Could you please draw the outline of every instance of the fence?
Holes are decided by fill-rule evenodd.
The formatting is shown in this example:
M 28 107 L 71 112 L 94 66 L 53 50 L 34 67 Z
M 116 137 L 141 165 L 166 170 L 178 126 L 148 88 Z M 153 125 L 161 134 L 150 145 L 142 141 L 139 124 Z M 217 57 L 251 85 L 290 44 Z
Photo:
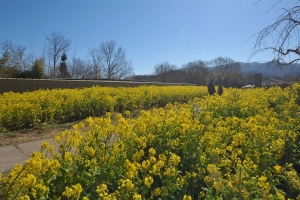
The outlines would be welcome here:
M 155 85 L 159 86 L 174 85 L 188 85 L 190 86 L 195 84 L 177 83 L 173 83 L 151 82 L 145 82 L 141 81 L 141 82 L 136 81 L 124 80 L 109 80 L 105 79 L 101 80 L 91 80 L 69 79 L 34 79 L 12 78 L 0 78 L 0 93 L 12 91 L 13 92 L 18 92 L 33 91 L 41 89 L 70 88 L 68 89 L 77 88 L 82 88 L 91 87 L 97 85 L 101 86 L 118 87 L 134 87 L 144 85 Z

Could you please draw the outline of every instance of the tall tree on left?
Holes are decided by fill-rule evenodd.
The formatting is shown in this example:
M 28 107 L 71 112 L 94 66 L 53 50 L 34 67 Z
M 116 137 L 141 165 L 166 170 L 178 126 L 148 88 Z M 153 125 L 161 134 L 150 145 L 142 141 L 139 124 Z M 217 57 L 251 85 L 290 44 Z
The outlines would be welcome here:
M 26 54 L 26 46 L 14 44 L 12 41 L 6 40 L 0 44 L 1 57 L 0 58 L 0 77 L 8 77 L 6 78 L 12 77 L 16 77 L 22 72 L 26 70 L 30 67 L 32 58 L 32 55 L 28 54 Z
M 56 67 L 58 64 L 62 55 L 70 49 L 71 45 L 71 40 L 66 39 L 60 32 L 53 32 L 49 35 L 51 36 L 46 36 L 47 46 L 47 50 L 50 61 L 53 68 L 53 78 L 57 77 L 56 76 Z

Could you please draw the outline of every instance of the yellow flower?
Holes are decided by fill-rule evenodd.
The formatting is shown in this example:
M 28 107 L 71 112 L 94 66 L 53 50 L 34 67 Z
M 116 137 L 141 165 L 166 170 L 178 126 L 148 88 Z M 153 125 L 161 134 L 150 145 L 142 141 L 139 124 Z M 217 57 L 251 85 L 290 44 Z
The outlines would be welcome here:
M 169 164 L 172 165 L 177 166 L 180 161 L 180 157 L 175 154 L 172 154 L 169 160 Z
M 30 197 L 27 195 L 23 195 L 25 196 L 21 196 L 20 199 L 21 200 L 30 200 Z
M 169 167 L 165 170 L 164 175 L 169 176 L 175 176 L 177 174 L 177 170 L 173 167 L 171 167 L 173 166 Z
M 205 196 L 205 192 L 203 191 L 202 190 L 199 194 L 200 197 L 204 197 Z
M 64 156 L 64 160 L 67 162 L 71 163 L 73 159 L 72 156 L 73 155 L 69 152 L 65 152 Z
M 108 195 L 107 190 L 107 185 L 106 184 L 102 184 L 98 186 L 97 185 L 96 192 L 98 193 L 99 197 L 104 197 Z
M 63 191 L 62 195 L 68 197 L 72 197 L 73 193 L 73 189 L 68 187 L 66 187 L 64 193 Z
M 93 122 L 93 118 L 92 117 L 88 117 L 86 120 L 86 122 L 88 126 L 92 126 Z M 77 128 L 77 127 L 76 126 L 76 128 Z
M 151 187 L 151 185 L 152 185 L 154 181 L 152 177 L 148 176 L 149 177 L 145 177 L 144 182 L 144 183 L 147 187 Z
M 181 142 L 179 138 L 174 139 L 172 140 L 172 144 L 174 149 L 180 146 Z
M 158 174 L 160 170 L 161 169 L 157 166 L 159 165 L 154 164 L 156 165 L 153 165 L 150 171 L 151 174 Z
M 163 160 L 159 160 L 156 165 L 157 165 L 157 167 L 161 169 L 162 168 L 163 168 L 165 164 Z
M 35 199 L 36 197 L 36 195 L 41 196 L 43 196 L 47 190 L 47 187 L 44 185 L 40 184 L 36 184 L 34 188 L 32 188 L 33 193 L 32 194 Z
M 222 182 L 220 181 L 214 181 L 213 186 L 216 190 L 216 191 L 220 192 L 222 187 Z
M 151 164 L 149 160 L 145 160 L 147 161 L 143 161 L 141 166 L 143 167 L 141 168 L 148 169 L 150 165 Z
M 153 192 L 155 196 L 159 196 L 161 193 L 162 192 L 160 188 L 156 188 Z
M 275 164 L 274 169 L 277 174 L 281 174 L 281 166 L 277 165 L 276 166 Z
M 126 180 L 126 187 L 128 191 L 129 191 L 133 190 L 134 186 L 134 185 L 131 180 L 127 179 Z
M 160 154 L 159 156 L 159 160 L 166 161 L 167 159 L 165 155 L 164 154 Z
M 212 164 L 208 164 L 207 169 L 208 172 L 214 174 L 212 173 L 216 173 L 218 171 L 218 167 L 217 169 L 216 165 Z
M 205 182 L 208 183 L 212 182 L 213 181 L 212 177 L 208 176 L 205 176 L 204 179 Z
M 192 197 L 188 195 L 184 195 L 183 200 L 192 200 Z
M 155 149 L 151 148 L 149 150 L 149 154 L 150 156 L 154 156 L 156 153 Z
M 79 183 L 77 184 L 72 186 L 72 188 L 66 187 L 65 190 L 62 194 L 64 196 L 68 197 L 68 198 L 72 197 L 76 199 L 78 199 L 79 198 L 82 191 L 82 188 L 80 184 Z
M 138 161 L 144 156 L 144 150 L 141 150 L 137 152 L 133 155 L 133 160 Z
M 80 184 L 79 183 L 77 184 L 72 186 L 73 189 L 75 193 L 79 196 L 82 191 L 82 188 Z
M 110 118 L 111 117 L 111 113 L 110 112 L 106 112 L 106 118 Z
M 51 144 L 47 141 L 43 141 L 41 145 L 42 150 L 43 149 L 45 149 Z
M 36 182 L 36 177 L 32 174 L 28 174 L 27 177 L 26 176 L 23 180 L 24 182 L 24 186 L 27 188 L 34 186 Z
M 300 188 L 300 181 L 299 176 L 298 176 L 296 171 L 294 170 L 286 172 L 287 177 L 289 181 L 293 187 L 293 188 L 297 189 Z
M 182 187 L 183 186 L 185 182 L 184 178 L 177 178 L 176 180 L 176 184 L 178 187 Z
M 201 155 L 199 161 L 200 159 L 201 164 L 202 163 L 206 161 L 206 156 L 205 155 Z
M 118 182 L 119 187 L 125 188 L 129 191 L 133 190 L 134 189 L 134 185 L 130 179 L 127 179 L 123 180 L 125 179 L 120 179 Z
M 89 156 L 94 156 L 95 154 L 95 149 L 94 151 L 93 147 L 89 147 L 87 146 L 86 145 L 85 150 Z
M 279 190 L 276 190 L 276 195 L 279 200 L 285 200 L 285 197 L 283 191 Z
M 266 176 L 261 176 L 258 180 L 258 186 L 262 188 L 264 187 L 266 182 L 267 178 Z
M 142 199 L 141 195 L 140 195 L 136 193 L 134 193 L 133 196 L 133 200 L 142 200 Z
M 156 162 L 156 158 L 153 156 L 152 156 L 149 158 L 150 162 L 151 163 L 155 163 Z

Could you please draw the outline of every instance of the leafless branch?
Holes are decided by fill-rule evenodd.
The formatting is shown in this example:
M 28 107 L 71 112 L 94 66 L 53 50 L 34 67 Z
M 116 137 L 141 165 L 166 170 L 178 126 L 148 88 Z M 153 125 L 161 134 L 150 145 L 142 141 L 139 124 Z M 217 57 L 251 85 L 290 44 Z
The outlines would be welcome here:
M 274 23 L 264 28 L 263 30 L 256 34 L 257 38 L 254 46 L 253 51 L 249 57 L 248 62 L 256 55 L 264 51 L 269 51 L 273 52 L 273 57 L 272 61 L 276 61 L 278 66 L 286 66 L 299 61 L 300 53 L 300 36 L 299 32 L 300 18 L 300 6 L 295 6 L 289 9 L 282 8 L 282 13 Z M 281 1 L 278 1 L 272 8 L 278 3 Z

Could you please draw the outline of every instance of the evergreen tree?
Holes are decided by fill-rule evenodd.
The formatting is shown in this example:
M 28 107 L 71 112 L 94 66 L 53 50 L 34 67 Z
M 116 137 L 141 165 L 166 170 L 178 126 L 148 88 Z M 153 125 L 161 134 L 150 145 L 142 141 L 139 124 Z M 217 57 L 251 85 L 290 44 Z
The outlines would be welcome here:
M 9 55 L 7 51 L 6 50 L 3 54 L 3 55 L 0 59 L 0 77 L 7 77 L 7 64 L 9 57 Z
M 34 78 L 39 79 L 44 78 L 45 74 L 44 61 L 41 57 L 40 59 L 36 59 L 33 64 L 31 68 L 31 78 Z
M 61 60 L 59 70 L 61 79 L 62 78 L 69 78 L 70 76 L 68 71 L 66 62 L 67 58 L 66 54 L 64 52 L 62 56 L 61 55 Z

